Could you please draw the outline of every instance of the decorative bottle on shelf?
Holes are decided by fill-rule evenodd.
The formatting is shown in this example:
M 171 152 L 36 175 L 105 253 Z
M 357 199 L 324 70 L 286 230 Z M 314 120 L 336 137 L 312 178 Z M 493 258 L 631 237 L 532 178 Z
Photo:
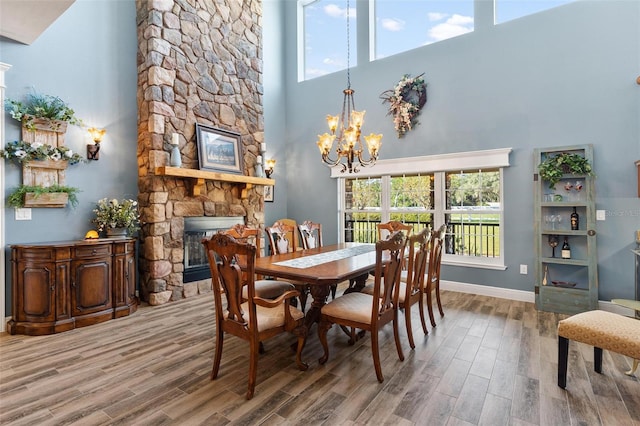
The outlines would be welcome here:
M 172 143 L 173 147 L 170 154 L 170 166 L 175 167 L 181 167 L 182 162 L 181 160 L 181 156 L 179 148 L 179 137 L 177 133 L 174 133 L 172 137 Z
M 562 247 L 561 253 L 561 257 L 564 259 L 570 259 L 571 257 L 571 253 L 570 246 L 568 242 L 568 239 L 565 235 L 564 241 Z
M 576 210 L 576 207 L 573 207 L 573 213 L 571 213 L 570 218 L 571 230 L 578 230 L 579 228 L 579 215 Z

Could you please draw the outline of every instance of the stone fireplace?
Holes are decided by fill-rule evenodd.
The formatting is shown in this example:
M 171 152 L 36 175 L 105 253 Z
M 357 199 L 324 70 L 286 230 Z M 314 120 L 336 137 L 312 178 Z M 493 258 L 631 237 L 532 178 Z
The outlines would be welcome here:
M 170 142 L 174 133 L 178 133 L 183 169 L 198 169 L 195 124 L 199 123 L 240 133 L 244 155 L 244 170 L 253 170 L 263 137 L 262 90 L 261 4 L 260 0 L 219 0 L 214 2 L 190 0 L 137 0 L 138 46 L 138 188 L 142 227 L 140 233 L 140 296 L 154 306 L 211 290 L 210 280 L 184 281 L 185 219 L 205 217 L 239 217 L 248 225 L 259 228 L 264 223 L 262 185 L 242 185 L 232 182 L 206 179 L 194 190 L 194 180 L 158 173 L 158 168 L 169 165 Z

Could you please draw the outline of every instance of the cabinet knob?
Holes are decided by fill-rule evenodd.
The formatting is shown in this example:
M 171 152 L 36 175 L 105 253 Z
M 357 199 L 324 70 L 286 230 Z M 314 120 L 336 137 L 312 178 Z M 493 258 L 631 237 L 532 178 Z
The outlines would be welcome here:
M 587 231 L 587 235 L 590 236 L 594 236 L 596 235 L 596 231 L 592 229 L 591 229 Z
M 53 285 L 51 285 L 50 290 L 51 291 L 53 292 L 55 290 L 55 286 Z
M 95 249 L 93 249 L 92 252 L 93 255 L 97 254 L 97 250 Z

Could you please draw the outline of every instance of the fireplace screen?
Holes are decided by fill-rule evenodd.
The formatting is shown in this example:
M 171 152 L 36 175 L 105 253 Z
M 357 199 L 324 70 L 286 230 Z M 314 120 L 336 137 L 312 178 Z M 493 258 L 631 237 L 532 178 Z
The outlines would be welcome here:
M 243 224 L 245 219 L 241 216 L 236 217 L 197 217 L 185 218 L 184 229 L 184 267 L 183 282 L 190 282 L 210 278 L 210 271 L 206 254 L 201 242 L 203 238 L 209 237 L 222 230 L 226 230 L 237 224 Z

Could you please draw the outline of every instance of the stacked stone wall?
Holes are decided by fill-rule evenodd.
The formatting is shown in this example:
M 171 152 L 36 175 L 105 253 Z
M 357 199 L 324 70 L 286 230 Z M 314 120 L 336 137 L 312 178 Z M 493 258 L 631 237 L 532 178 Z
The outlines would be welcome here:
M 207 181 L 205 190 L 200 196 L 190 196 L 189 182 L 181 178 L 155 175 L 156 167 L 169 165 L 172 135 L 178 133 L 183 168 L 198 169 L 198 153 L 196 139 L 196 123 L 240 133 L 244 155 L 242 159 L 245 171 L 253 170 L 264 133 L 262 103 L 262 9 L 260 0 L 137 0 L 138 50 L 138 181 L 142 227 L 140 233 L 141 242 L 139 267 L 141 297 L 152 304 L 160 304 L 197 294 L 210 288 L 210 283 L 183 283 L 183 234 L 185 217 L 202 216 L 245 216 L 248 226 L 264 226 L 262 185 L 248 189 L 246 198 L 241 198 L 241 188 L 229 182 Z

